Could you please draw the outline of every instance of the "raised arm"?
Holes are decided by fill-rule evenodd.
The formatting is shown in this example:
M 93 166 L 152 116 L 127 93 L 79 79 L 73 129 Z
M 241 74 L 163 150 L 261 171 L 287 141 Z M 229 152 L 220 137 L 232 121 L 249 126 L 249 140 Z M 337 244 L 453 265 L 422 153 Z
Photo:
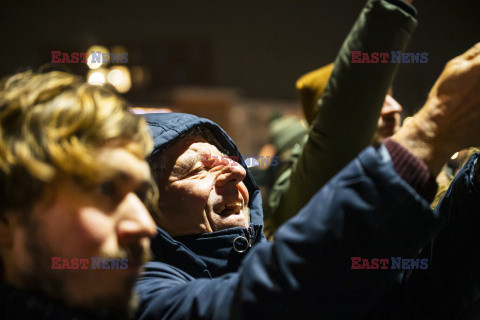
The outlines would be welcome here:
M 412 257 L 428 242 L 437 226 L 437 220 L 429 208 L 429 204 L 394 172 L 387 150 L 383 146 L 377 150 L 371 147 L 365 151 L 317 193 L 302 211 L 279 229 L 273 242 L 260 244 L 251 249 L 238 272 L 213 279 L 196 279 L 174 267 L 158 262 L 149 262 L 146 272 L 137 285 L 142 301 L 142 311 L 140 319 L 297 319 L 323 318 L 328 319 L 358 319 L 372 308 L 395 282 L 402 270 L 351 270 L 351 256 L 388 258 L 392 256 Z
M 367 3 L 342 46 L 336 58 L 331 77 L 326 86 L 323 97 L 318 102 L 318 108 L 308 139 L 297 162 L 280 176 L 273 188 L 269 202 L 273 224 L 277 227 L 293 215 L 331 178 L 363 149 L 371 143 L 385 96 L 393 80 L 398 64 L 383 63 L 351 63 L 353 50 L 368 53 L 368 54 L 404 50 L 417 23 L 414 8 L 399 0 L 374 0 Z M 305 86 L 302 90 L 311 91 L 307 96 L 317 97 L 315 84 L 312 88 Z
M 412 172 L 422 172 L 431 177 L 439 170 L 435 157 L 441 159 L 453 150 L 480 143 L 480 126 L 474 126 L 480 115 L 479 98 L 474 96 L 480 89 L 480 44 L 470 51 L 449 63 L 432 90 L 424 107 L 414 118 L 413 125 L 402 128 L 386 146 L 370 147 L 365 150 L 322 188 L 297 215 L 280 228 L 273 242 L 260 244 L 251 249 L 238 272 L 215 278 L 194 279 L 192 275 L 173 266 L 158 262 L 149 263 L 147 271 L 136 285 L 141 298 L 140 319 L 215 319 L 266 318 L 285 319 L 300 318 L 359 319 L 371 311 L 397 281 L 402 269 L 376 270 L 353 270 L 351 257 L 386 258 L 393 257 L 412 258 L 430 241 L 440 225 L 442 217 L 431 212 L 421 184 L 418 180 L 429 180 L 419 175 L 412 179 Z M 471 116 L 459 125 L 453 114 L 460 109 L 463 114 Z M 457 129 L 457 133 L 446 137 L 445 133 Z M 392 144 L 404 151 L 394 150 Z M 457 127 L 466 124 L 468 129 Z M 433 131 L 424 131 L 427 126 Z
M 393 298 L 386 299 L 383 304 L 375 308 L 380 316 L 371 318 L 390 318 L 394 315 L 399 318 L 418 319 L 458 319 L 477 319 L 480 315 L 480 294 L 478 290 L 480 286 L 480 182 L 478 154 L 475 154 L 457 175 L 445 195 L 436 208 L 437 213 L 446 219 L 445 225 L 435 237 L 431 246 L 422 251 L 422 257 L 429 259 L 429 270 L 415 270 L 405 281 L 402 287 L 396 289 L 392 294 Z M 449 62 L 429 94 L 427 103 L 408 125 L 391 138 L 396 141 L 426 163 L 435 176 L 443 165 L 454 152 L 467 147 L 480 145 L 480 136 L 478 131 L 480 116 L 480 42 L 465 53 Z M 471 305 L 476 302 L 476 309 Z

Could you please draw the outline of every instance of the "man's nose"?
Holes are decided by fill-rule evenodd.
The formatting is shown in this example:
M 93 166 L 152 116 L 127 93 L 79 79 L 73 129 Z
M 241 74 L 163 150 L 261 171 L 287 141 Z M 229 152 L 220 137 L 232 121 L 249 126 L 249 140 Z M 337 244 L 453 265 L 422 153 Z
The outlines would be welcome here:
M 118 225 L 118 230 L 119 241 L 127 241 L 145 237 L 153 237 L 156 233 L 156 226 L 150 214 L 143 203 L 135 193 L 128 193 L 119 208 L 122 212 L 122 218 Z
M 244 180 L 246 175 L 246 170 L 237 162 L 233 160 L 223 160 L 223 166 L 222 171 L 217 178 L 215 185 L 217 187 L 222 187 L 230 183 L 236 185 Z
M 402 112 L 402 106 L 392 97 L 393 96 L 387 95 L 384 102 L 381 112 L 381 114 L 382 116 L 393 113 L 398 113 Z

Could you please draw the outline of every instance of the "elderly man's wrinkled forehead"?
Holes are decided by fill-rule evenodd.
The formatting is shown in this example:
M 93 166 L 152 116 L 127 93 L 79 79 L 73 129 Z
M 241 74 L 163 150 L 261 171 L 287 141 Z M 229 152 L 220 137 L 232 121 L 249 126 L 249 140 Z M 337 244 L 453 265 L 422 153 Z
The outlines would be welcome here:
M 181 157 L 185 158 L 184 153 L 190 149 L 192 145 L 199 143 L 205 144 L 214 147 L 214 145 L 209 143 L 203 136 L 197 135 L 189 135 L 184 137 L 183 137 L 176 141 L 173 145 L 166 149 L 163 153 L 165 161 L 169 163 L 174 163 Z
M 175 141 L 173 145 L 184 144 L 191 142 L 207 142 L 215 147 L 223 153 L 228 153 L 216 137 L 213 132 L 209 127 L 203 126 L 196 126 L 191 129 L 183 136 Z
M 167 147 L 157 156 L 149 160 L 156 182 L 160 186 L 166 183 L 170 174 L 172 173 L 176 163 L 181 162 L 186 171 L 189 164 L 193 165 L 198 160 L 206 153 L 209 154 L 217 154 L 226 155 L 228 153 L 217 140 L 211 130 L 205 127 L 195 127 L 185 135 L 175 140 L 171 145 Z M 177 165 L 176 169 L 180 169 Z
M 223 155 L 228 153 L 225 149 L 219 142 L 211 130 L 207 127 L 193 127 L 187 134 L 180 138 L 175 141 L 174 144 L 165 150 L 164 153 L 169 152 L 178 152 L 183 149 L 184 150 L 188 149 L 188 147 L 195 143 L 206 143 L 210 145 L 209 149 L 216 150 L 220 151 Z

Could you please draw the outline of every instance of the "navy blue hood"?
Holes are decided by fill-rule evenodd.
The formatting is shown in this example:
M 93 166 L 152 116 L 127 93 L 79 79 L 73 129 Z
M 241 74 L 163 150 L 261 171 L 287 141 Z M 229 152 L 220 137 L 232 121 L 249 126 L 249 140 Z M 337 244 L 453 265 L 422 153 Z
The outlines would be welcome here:
M 222 128 L 210 120 L 189 114 L 177 113 L 156 113 L 144 115 L 151 131 L 154 142 L 154 147 L 151 156 L 163 152 L 166 147 L 170 146 L 177 140 L 185 135 L 196 126 L 206 127 L 210 129 L 219 143 L 223 146 L 230 156 L 238 156 L 240 160 L 240 164 L 245 168 L 247 175 L 243 182 L 244 182 L 248 190 L 250 199 L 248 205 L 250 213 L 250 220 L 252 224 L 259 225 L 263 225 L 263 216 L 262 203 L 260 191 L 251 173 L 247 167 L 242 156 L 234 142 Z
M 213 122 L 207 119 L 188 114 L 174 113 L 144 114 L 151 131 L 154 143 L 154 148 L 150 157 L 153 158 L 197 127 L 205 127 L 209 129 L 229 156 L 238 156 L 239 162 L 245 169 L 247 174 L 244 181 L 249 193 L 249 201 L 248 205 L 250 216 L 250 229 L 236 227 L 209 233 L 172 238 L 165 232 L 159 229 L 159 232 L 152 242 L 152 249 L 156 260 L 185 269 L 185 266 L 189 266 L 189 273 L 195 277 L 215 277 L 230 272 L 236 271 L 248 249 L 235 250 L 234 245 L 243 247 L 246 243 L 238 242 L 239 238 L 244 239 L 250 239 L 250 245 L 266 240 L 263 234 L 263 215 L 261 195 L 260 191 L 234 142 L 223 129 Z

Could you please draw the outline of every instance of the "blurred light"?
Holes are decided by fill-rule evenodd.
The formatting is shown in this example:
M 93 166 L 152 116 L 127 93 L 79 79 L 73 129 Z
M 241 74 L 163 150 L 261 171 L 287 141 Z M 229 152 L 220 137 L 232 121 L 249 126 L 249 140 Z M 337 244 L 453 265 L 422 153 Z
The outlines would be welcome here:
M 127 52 L 127 50 L 124 46 L 119 45 L 111 47 L 111 52 L 114 53 L 123 53 Z
M 452 155 L 451 160 L 453 160 L 457 158 L 459 154 L 459 152 L 456 152 L 456 153 Z
M 128 92 L 131 88 L 131 77 L 130 72 L 128 68 L 124 66 L 115 66 L 111 68 L 108 74 L 108 82 L 112 84 L 117 90 L 120 93 L 124 93 Z
M 116 86 L 120 84 L 122 79 L 122 73 L 120 70 L 116 69 L 112 70 L 108 73 L 108 80 L 112 85 Z
M 132 78 L 132 82 L 134 83 L 136 87 L 141 87 L 147 85 L 150 81 L 150 75 L 147 69 L 143 67 L 139 66 L 133 66 L 131 69 Z
M 90 69 L 96 69 L 100 68 L 103 64 L 103 54 L 105 53 L 109 53 L 108 49 L 106 47 L 102 46 L 94 45 L 96 46 L 91 46 L 87 51 L 87 64 Z M 99 60 L 99 62 L 97 58 L 95 62 L 92 61 L 92 51 L 100 54 Z
M 305 119 L 301 119 L 301 125 L 306 129 L 308 129 L 308 125 Z
M 105 72 L 102 68 L 101 70 L 95 71 L 90 71 L 88 77 L 88 83 L 96 85 L 101 85 L 105 84 L 106 81 Z

